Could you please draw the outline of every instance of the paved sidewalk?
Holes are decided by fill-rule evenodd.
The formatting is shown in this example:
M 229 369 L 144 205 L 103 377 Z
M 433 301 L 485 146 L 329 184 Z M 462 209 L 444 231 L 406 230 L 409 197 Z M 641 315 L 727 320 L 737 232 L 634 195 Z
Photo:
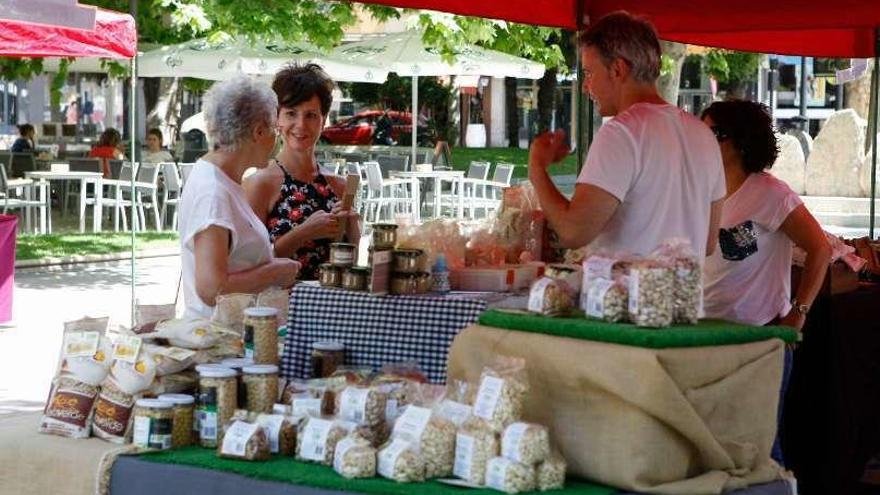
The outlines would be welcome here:
M 21 269 L 17 269 L 12 323 L 0 327 L 0 414 L 14 410 L 40 409 L 48 394 L 50 382 L 56 368 L 64 322 L 88 316 L 111 316 L 111 325 L 130 325 L 130 261 Z M 180 267 L 178 255 L 158 258 L 138 259 L 136 272 L 137 288 L 136 297 L 145 303 L 173 303 Z

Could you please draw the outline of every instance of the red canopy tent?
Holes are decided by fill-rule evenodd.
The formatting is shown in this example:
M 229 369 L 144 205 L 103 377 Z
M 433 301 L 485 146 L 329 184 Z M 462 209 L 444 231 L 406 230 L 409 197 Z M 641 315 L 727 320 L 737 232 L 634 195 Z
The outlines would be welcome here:
M 131 59 L 137 54 L 137 33 L 134 19 L 129 15 L 99 9 L 96 13 L 94 30 L 84 30 L 4 19 L 0 12 L 0 56 L 21 57 L 95 57 L 121 59 Z
M 417 8 L 531 24 L 577 29 L 610 12 L 623 9 L 648 18 L 654 23 L 663 39 L 686 43 L 748 51 L 809 56 L 840 57 L 872 57 L 877 55 L 875 30 L 880 24 L 880 5 L 870 0 L 839 0 L 831 3 L 812 0 L 745 0 L 724 2 L 716 0 L 509 0 L 502 2 L 475 2 L 471 0 L 368 0 L 363 2 L 410 8 Z

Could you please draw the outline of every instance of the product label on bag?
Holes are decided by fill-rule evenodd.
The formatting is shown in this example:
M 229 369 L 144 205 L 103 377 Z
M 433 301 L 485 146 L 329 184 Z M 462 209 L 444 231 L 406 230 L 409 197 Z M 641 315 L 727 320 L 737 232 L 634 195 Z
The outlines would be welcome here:
M 316 417 L 321 415 L 322 405 L 322 399 L 312 398 L 297 398 L 292 400 L 292 414 L 295 416 L 305 416 Z
M 407 450 L 413 449 L 410 443 L 401 439 L 394 439 L 388 446 L 379 453 L 377 471 L 382 476 L 388 478 L 392 478 L 394 474 L 394 468 L 400 456 Z
M 334 470 L 341 473 L 344 463 L 344 458 L 347 452 L 352 448 L 358 445 L 358 443 L 354 437 L 347 437 L 346 438 L 337 443 L 336 449 L 334 455 Z
M 420 449 L 421 438 L 430 420 L 432 412 L 430 409 L 410 405 L 400 417 L 395 424 L 393 431 L 393 436 L 399 437 L 412 443 L 412 447 L 418 453 Z
M 364 422 L 365 418 L 367 402 L 370 390 L 365 388 L 348 387 L 342 393 L 340 399 L 340 411 L 339 415 L 342 419 L 360 424 Z
M 137 358 L 142 342 L 141 338 L 136 336 L 118 335 L 113 350 L 115 359 L 133 364 L 137 361 Z
M 497 407 L 504 384 L 504 380 L 496 377 L 489 376 L 485 376 L 481 382 L 473 409 L 474 415 L 484 419 L 491 420 Z
M 518 462 L 522 462 L 520 454 L 520 444 L 525 434 L 529 427 L 528 423 L 513 423 L 505 429 L 502 440 L 502 456 L 508 459 Z
M 130 417 L 133 410 L 133 404 L 123 404 L 112 400 L 100 394 L 96 402 L 94 420 L 93 418 L 94 427 L 110 435 L 118 437 L 124 437 L 129 424 Z
M 333 426 L 334 422 L 315 418 L 311 418 L 302 433 L 303 438 L 300 455 L 303 459 L 322 462 L 325 460 L 328 436 Z
M 224 437 L 221 449 L 221 453 L 228 455 L 240 457 L 245 457 L 247 443 L 250 439 L 258 430 L 260 426 L 256 424 L 252 424 L 241 421 L 235 421 L 227 430 Z
M 639 270 L 632 270 L 629 276 L 629 288 L 628 286 L 629 294 L 628 309 L 629 313 L 634 314 L 638 313 L 639 307 L 639 285 L 640 283 Z
M 528 303 L 528 311 L 539 313 L 543 312 L 544 300 L 544 295 L 546 290 L 554 281 L 553 279 L 546 277 L 537 281 L 531 288 Z
M 592 280 L 597 278 L 606 279 L 613 279 L 613 267 L 616 262 L 616 260 L 599 256 L 592 256 L 583 262 L 583 271 L 584 275 L 583 282 L 583 287 L 588 287 Z
M 95 355 L 99 346 L 100 334 L 96 332 L 70 332 L 65 335 L 64 342 L 64 356 L 69 358 L 78 357 L 91 357 Z
M 278 453 L 280 448 L 279 441 L 281 429 L 285 418 L 279 414 L 260 414 L 256 419 L 256 424 L 262 426 L 268 435 L 271 453 Z
M 462 403 L 446 399 L 441 402 L 438 409 L 438 415 L 454 423 L 458 428 L 472 413 L 473 409 L 472 407 Z
M 45 415 L 55 420 L 73 425 L 79 428 L 85 428 L 95 400 L 97 396 L 78 393 L 73 390 L 58 389 L 55 392 L 49 405 L 46 410 Z
M 585 312 L 589 316 L 600 318 L 604 317 L 605 309 L 604 299 L 608 292 L 616 283 L 612 281 L 603 279 L 595 279 L 587 292 Z
M 488 462 L 486 476 L 486 486 L 501 491 L 506 491 L 505 487 L 506 483 L 507 472 L 513 462 L 503 457 L 495 457 Z
M 463 433 L 458 433 L 456 437 L 456 443 L 455 458 L 453 472 L 454 476 L 464 479 L 470 480 L 472 475 L 472 470 L 474 451 L 474 437 Z

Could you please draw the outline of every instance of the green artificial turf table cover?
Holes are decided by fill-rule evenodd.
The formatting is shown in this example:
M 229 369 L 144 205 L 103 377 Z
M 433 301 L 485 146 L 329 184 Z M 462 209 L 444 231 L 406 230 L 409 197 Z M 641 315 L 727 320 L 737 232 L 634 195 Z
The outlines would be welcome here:
M 755 327 L 719 320 L 700 320 L 696 326 L 674 326 L 662 329 L 642 328 L 630 324 L 610 323 L 581 316 L 561 318 L 497 310 L 488 310 L 478 319 L 481 325 L 512 330 L 618 344 L 652 349 L 713 346 L 741 344 L 777 338 L 789 343 L 797 342 L 798 332 L 790 327 L 772 326 Z
M 143 453 L 140 458 L 145 461 L 170 464 L 177 464 L 233 473 L 257 479 L 320 488 L 356 492 L 369 494 L 408 495 L 415 493 L 422 495 L 496 495 L 501 492 L 487 489 L 474 489 L 454 487 L 434 481 L 411 484 L 403 484 L 381 478 L 350 480 L 343 478 L 329 467 L 296 461 L 289 457 L 273 456 L 270 460 L 262 462 L 253 462 L 219 458 L 215 449 L 207 449 L 199 447 L 189 447 L 167 451 Z M 537 493 L 551 493 L 561 495 L 610 495 L 616 493 L 615 489 L 581 481 L 569 480 L 564 489 L 551 492 L 532 492 Z

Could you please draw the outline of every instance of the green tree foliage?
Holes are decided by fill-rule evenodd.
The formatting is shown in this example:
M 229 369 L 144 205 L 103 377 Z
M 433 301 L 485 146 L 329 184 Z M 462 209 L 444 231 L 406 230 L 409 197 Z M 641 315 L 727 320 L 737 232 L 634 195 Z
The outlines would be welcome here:
M 756 77 L 761 55 L 757 53 L 743 52 L 713 48 L 708 51 L 704 57 L 704 71 L 720 83 L 726 83 L 735 84 L 754 81 Z

